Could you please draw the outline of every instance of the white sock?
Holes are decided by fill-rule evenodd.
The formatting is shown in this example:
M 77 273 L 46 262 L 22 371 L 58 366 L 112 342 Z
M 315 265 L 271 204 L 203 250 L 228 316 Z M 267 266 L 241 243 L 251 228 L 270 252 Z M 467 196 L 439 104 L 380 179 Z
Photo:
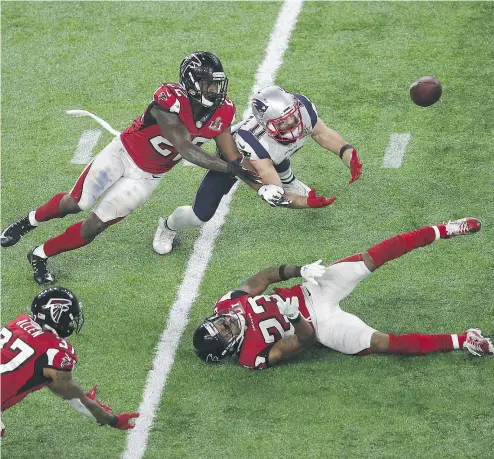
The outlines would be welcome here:
M 43 258 L 48 258 L 44 251 L 44 244 L 41 245 L 35 248 L 34 252 L 33 250 L 33 255 Z
M 453 347 L 455 349 L 459 349 L 460 347 L 459 343 L 458 336 L 457 334 L 452 334 L 451 337 L 452 337 Z
M 39 222 L 35 219 L 35 215 L 36 211 L 32 210 L 34 211 L 30 211 L 28 215 L 29 223 L 33 226 L 39 226 L 40 222 Z
M 194 227 L 202 225 L 203 223 L 195 214 L 191 206 L 182 206 L 175 209 L 173 213 L 166 219 L 166 225 L 170 230 L 175 231 L 179 231 L 186 228 Z
M 437 226 L 432 226 L 433 230 L 434 228 L 435 236 L 435 240 L 441 239 L 440 238 L 440 234 L 439 230 Z
M 295 178 L 291 168 L 290 166 L 287 170 L 281 173 L 278 173 L 279 176 L 281 181 L 286 184 L 291 183 Z

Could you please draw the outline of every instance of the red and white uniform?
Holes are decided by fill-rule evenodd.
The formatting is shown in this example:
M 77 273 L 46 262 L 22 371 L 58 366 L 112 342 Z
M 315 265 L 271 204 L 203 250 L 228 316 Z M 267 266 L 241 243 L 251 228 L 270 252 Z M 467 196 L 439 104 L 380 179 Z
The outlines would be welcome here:
M 179 84 L 165 83 L 158 88 L 153 97 L 153 102 L 134 122 L 99 153 L 81 174 L 70 194 L 78 203 L 81 210 L 90 210 L 101 195 L 102 198 L 92 211 L 104 222 L 113 222 L 123 218 L 142 204 L 160 183 L 164 173 L 169 171 L 181 160 L 181 156 L 162 132 L 155 119 L 149 112 L 155 103 L 164 110 L 177 115 L 190 132 L 192 142 L 199 146 L 212 139 L 228 128 L 234 119 L 235 106 L 228 98 L 215 112 L 209 121 L 200 129 L 196 127 L 190 102 Z
M 233 299 L 219 300 L 215 307 L 215 313 L 220 313 L 225 310 L 233 309 L 244 315 L 246 322 L 246 329 L 243 341 L 238 352 L 238 364 L 254 369 L 265 369 L 268 365 L 268 356 L 271 348 L 275 343 L 283 338 L 294 334 L 294 328 L 287 318 L 280 313 L 277 304 L 277 300 L 290 298 L 295 296 L 299 298 L 299 310 L 306 319 L 310 320 L 309 314 L 305 304 L 305 298 L 300 284 L 291 288 L 275 289 L 276 294 L 266 295 L 261 295 L 253 297 L 246 295 Z
M 21 314 L 5 326 L 0 332 L 1 358 L 0 375 L 1 381 L 1 410 L 3 411 L 18 403 L 30 393 L 40 389 L 47 385 L 51 381 L 43 376 L 43 368 L 51 368 L 61 371 L 72 371 L 77 360 L 77 356 L 72 346 L 66 341 L 53 332 L 43 329 L 27 315 Z
M 150 114 L 151 104 L 145 112 L 135 120 L 131 126 L 121 133 L 120 138 L 125 148 L 133 160 L 142 170 L 156 174 L 167 172 L 181 160 L 181 156 L 163 134 L 156 121 Z M 190 101 L 179 84 L 165 83 L 158 88 L 153 97 L 153 101 L 166 111 L 177 114 L 190 133 L 192 142 L 199 146 L 223 132 L 234 121 L 235 109 L 234 104 L 227 97 L 223 105 L 219 107 L 211 118 L 202 128 L 198 129 L 193 118 L 192 109 Z
M 246 329 L 243 341 L 238 352 L 239 364 L 252 369 L 262 369 L 269 366 L 268 357 L 271 347 L 284 337 L 294 335 L 294 329 L 285 316 L 281 315 L 277 306 L 277 299 L 297 297 L 299 301 L 299 311 L 315 331 L 317 341 L 321 344 L 342 353 L 354 355 L 370 347 L 371 338 L 376 330 L 365 323 L 358 317 L 341 309 L 339 302 L 349 295 L 357 285 L 371 273 L 363 261 L 353 262 L 341 261 L 328 266 L 322 277 L 317 278 L 318 286 L 306 282 L 289 288 L 275 288 L 275 294 L 252 297 L 248 295 L 229 300 L 231 292 L 223 297 L 216 304 L 215 313 L 231 308 L 244 315 L 246 322 Z
M 341 309 L 339 303 L 352 292 L 357 285 L 371 273 L 363 261 L 353 262 L 341 261 L 328 266 L 323 276 L 317 279 L 318 285 L 314 285 L 306 282 L 302 285 L 306 299 L 306 306 L 311 318 L 312 325 L 315 331 L 318 342 L 325 346 L 342 353 L 351 355 L 356 354 L 370 347 L 371 337 L 376 330 L 365 323 L 358 317 Z

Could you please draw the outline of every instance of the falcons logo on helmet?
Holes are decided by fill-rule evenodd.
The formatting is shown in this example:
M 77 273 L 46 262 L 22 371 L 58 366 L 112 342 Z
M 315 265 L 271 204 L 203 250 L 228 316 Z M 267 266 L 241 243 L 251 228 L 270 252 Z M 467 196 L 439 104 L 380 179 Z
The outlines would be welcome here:
M 72 301 L 62 298 L 51 298 L 46 305 L 42 306 L 42 309 L 49 309 L 50 311 L 51 317 L 54 322 L 58 324 L 64 312 L 68 311 L 72 305 Z
M 201 60 L 195 55 L 197 54 L 192 54 L 188 57 L 191 59 L 188 66 L 191 68 L 195 68 L 203 66 L 202 65 Z

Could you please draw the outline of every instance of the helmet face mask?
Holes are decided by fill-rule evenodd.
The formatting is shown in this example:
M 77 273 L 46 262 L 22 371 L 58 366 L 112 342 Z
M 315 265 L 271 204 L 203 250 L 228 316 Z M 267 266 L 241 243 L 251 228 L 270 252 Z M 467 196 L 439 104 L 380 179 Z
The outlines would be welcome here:
M 180 68 L 180 83 L 190 100 L 203 107 L 203 115 L 200 121 L 202 126 L 210 119 L 216 109 L 223 104 L 227 96 L 228 80 L 221 63 L 217 56 L 212 53 L 203 51 L 198 51 L 186 56 L 182 62 Z
M 290 93 L 278 86 L 272 86 L 261 89 L 253 98 L 251 104 L 253 113 L 258 123 L 265 127 L 269 136 L 280 142 L 292 142 L 302 137 L 304 129 L 300 108 L 301 106 L 300 102 Z
M 246 326 L 243 315 L 232 310 L 228 310 L 220 314 L 216 314 L 205 319 L 203 323 L 199 326 L 194 334 L 193 341 L 194 350 L 197 356 L 207 363 L 216 363 L 236 353 L 242 344 Z
M 56 332 L 60 337 L 65 338 L 69 337 L 74 332 L 79 333 L 84 323 L 84 317 L 81 305 L 73 293 L 62 287 L 53 287 L 41 291 L 33 300 L 31 306 L 31 318 L 42 327 Z

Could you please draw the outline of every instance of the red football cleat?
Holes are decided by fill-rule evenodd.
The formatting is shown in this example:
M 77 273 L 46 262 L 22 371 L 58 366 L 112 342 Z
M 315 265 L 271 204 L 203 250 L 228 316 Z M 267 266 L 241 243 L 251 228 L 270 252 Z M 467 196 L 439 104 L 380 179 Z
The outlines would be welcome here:
M 446 236 L 443 238 L 448 238 L 461 235 L 472 234 L 480 231 L 481 227 L 481 222 L 478 218 L 472 217 L 467 217 L 462 219 L 450 221 L 444 223 L 446 231 Z
M 468 329 L 467 332 L 467 337 L 465 342 L 462 347 L 467 350 L 472 354 L 476 356 L 494 355 L 494 346 L 489 338 L 483 337 L 479 329 Z

